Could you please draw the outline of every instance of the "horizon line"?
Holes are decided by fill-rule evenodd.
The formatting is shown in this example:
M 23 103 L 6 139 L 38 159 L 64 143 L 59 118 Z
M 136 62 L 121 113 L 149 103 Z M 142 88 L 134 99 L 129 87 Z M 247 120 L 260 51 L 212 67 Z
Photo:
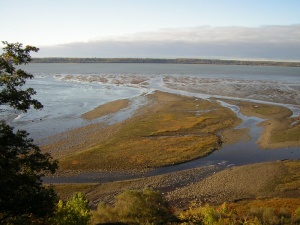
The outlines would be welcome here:
M 204 60 L 215 61 L 213 60 L 220 61 L 234 61 L 253 62 L 276 62 L 280 63 L 281 62 L 300 63 L 300 60 L 294 59 L 277 59 L 257 58 L 220 58 L 190 57 L 69 57 L 65 56 L 61 57 L 51 56 L 46 56 L 44 57 L 32 57 L 33 60 L 38 59 L 107 59 L 114 60 L 112 59 L 119 60 L 124 60 L 128 59 L 139 60 Z

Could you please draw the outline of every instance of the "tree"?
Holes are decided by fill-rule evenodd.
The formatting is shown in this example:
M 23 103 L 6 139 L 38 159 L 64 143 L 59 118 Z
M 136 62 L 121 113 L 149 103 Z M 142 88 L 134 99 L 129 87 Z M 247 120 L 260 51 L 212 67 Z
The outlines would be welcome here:
M 18 221 L 31 221 L 35 219 L 46 217 L 54 211 L 57 200 L 57 196 L 52 188 L 43 186 L 41 178 L 48 173 L 54 173 L 57 168 L 57 161 L 53 160 L 49 154 L 41 152 L 38 146 L 34 145 L 33 140 L 27 137 L 29 134 L 25 131 L 19 131 L 14 132 L 13 128 L 6 124 L 5 121 L 0 121 L 0 224 Z M 0 56 L 0 105 L 8 105 L 13 108 L 25 112 L 32 106 L 36 109 L 40 109 L 44 106 L 37 100 L 31 98 L 36 92 L 31 88 L 23 89 L 27 79 L 33 79 L 32 75 L 20 69 L 16 70 L 15 66 L 29 63 L 31 60 L 30 51 L 36 52 L 40 49 L 32 46 L 26 46 L 24 49 L 22 44 L 18 43 L 11 44 L 7 42 L 2 42 L 7 46 L 3 48 L 3 52 Z
M 44 106 L 37 100 L 30 98 L 37 93 L 31 88 L 24 90 L 22 88 L 26 82 L 26 79 L 32 79 L 34 76 L 20 69 L 16 70 L 15 66 L 23 64 L 28 64 L 31 60 L 30 52 L 32 51 L 36 52 L 40 49 L 32 46 L 26 46 L 24 49 L 22 43 L 16 43 L 10 44 L 7 42 L 2 42 L 7 46 L 3 48 L 4 53 L 0 57 L 0 85 L 1 89 L 0 96 L 0 105 L 7 104 L 16 109 L 21 110 L 25 112 L 32 106 L 36 109 L 40 109 Z

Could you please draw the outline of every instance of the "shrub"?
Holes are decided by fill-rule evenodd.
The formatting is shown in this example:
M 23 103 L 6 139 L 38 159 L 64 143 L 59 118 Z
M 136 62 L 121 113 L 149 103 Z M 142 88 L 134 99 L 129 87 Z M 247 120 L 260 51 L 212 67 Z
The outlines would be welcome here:
M 168 203 L 159 192 L 154 190 L 150 188 L 146 188 L 141 191 L 133 190 L 128 190 L 117 196 L 115 206 L 111 207 L 103 203 L 99 203 L 96 215 L 93 216 L 93 219 L 103 223 L 114 222 L 134 223 L 141 224 L 148 224 L 152 223 L 157 224 L 165 224 L 171 218 L 173 214 L 171 209 Z
M 86 200 L 84 196 L 80 193 L 75 193 L 70 200 L 68 200 L 65 204 L 61 199 L 57 205 L 57 209 L 54 216 L 51 220 L 52 223 L 56 225 L 87 225 L 90 220 L 90 210 L 88 206 L 88 200 Z
M 105 223 L 113 223 L 118 221 L 118 219 L 113 207 L 112 207 L 108 205 L 103 202 L 100 202 L 98 206 L 96 212 L 93 212 L 92 217 L 92 224 Z
M 257 217 L 252 218 L 248 217 L 243 218 L 238 215 L 237 211 L 233 208 L 224 203 L 218 208 L 212 207 L 207 204 L 203 206 L 198 206 L 194 205 L 185 212 L 179 215 L 179 219 L 183 222 L 182 225 L 192 225 L 196 224 L 207 225 L 262 225 Z

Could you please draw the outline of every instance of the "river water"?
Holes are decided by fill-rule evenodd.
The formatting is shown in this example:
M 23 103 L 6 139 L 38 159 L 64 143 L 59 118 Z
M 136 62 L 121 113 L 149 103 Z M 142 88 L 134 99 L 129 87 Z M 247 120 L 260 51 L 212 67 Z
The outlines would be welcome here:
M 280 105 L 290 108 L 293 112 L 293 116 L 298 116 L 300 111 L 300 68 L 292 67 L 210 65 L 155 64 L 60 64 L 55 63 L 51 64 L 30 64 L 21 68 L 33 74 L 35 78 L 27 83 L 38 92 L 35 97 L 44 105 L 44 110 L 29 110 L 26 114 L 1 106 L 1 117 L 6 120 L 17 129 L 26 129 L 38 144 L 44 144 L 49 136 L 90 123 L 103 122 L 110 124 L 121 121 L 129 117 L 141 106 L 147 104 L 145 95 L 157 90 L 203 98 L 217 97 Z M 269 150 L 262 150 L 255 144 L 262 129 L 255 125 L 262 120 L 254 117 L 247 117 L 241 114 L 236 106 L 230 105 L 220 102 L 237 113 L 244 121 L 242 126 L 250 128 L 251 141 L 246 142 L 242 141 L 230 146 L 226 146 L 207 157 L 179 165 L 161 168 L 150 172 L 146 175 L 153 175 L 206 165 L 221 165 L 225 167 L 236 165 L 241 165 L 258 162 L 300 158 L 300 148 Z M 130 99 L 130 106 L 117 113 L 89 122 L 79 117 L 83 114 L 102 104 L 119 99 Z

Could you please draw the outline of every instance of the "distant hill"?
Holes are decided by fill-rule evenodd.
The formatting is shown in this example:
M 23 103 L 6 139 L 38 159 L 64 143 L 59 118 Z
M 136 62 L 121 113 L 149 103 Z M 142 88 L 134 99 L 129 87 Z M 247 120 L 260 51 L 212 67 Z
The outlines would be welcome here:
M 300 62 L 290 62 L 268 61 L 255 61 L 233 60 L 206 59 L 181 58 L 173 59 L 146 58 L 56 58 L 52 57 L 50 58 L 33 58 L 32 62 L 35 63 L 157 63 L 180 64 L 204 64 L 227 65 L 244 65 L 267 66 L 275 66 L 296 67 L 300 67 Z

